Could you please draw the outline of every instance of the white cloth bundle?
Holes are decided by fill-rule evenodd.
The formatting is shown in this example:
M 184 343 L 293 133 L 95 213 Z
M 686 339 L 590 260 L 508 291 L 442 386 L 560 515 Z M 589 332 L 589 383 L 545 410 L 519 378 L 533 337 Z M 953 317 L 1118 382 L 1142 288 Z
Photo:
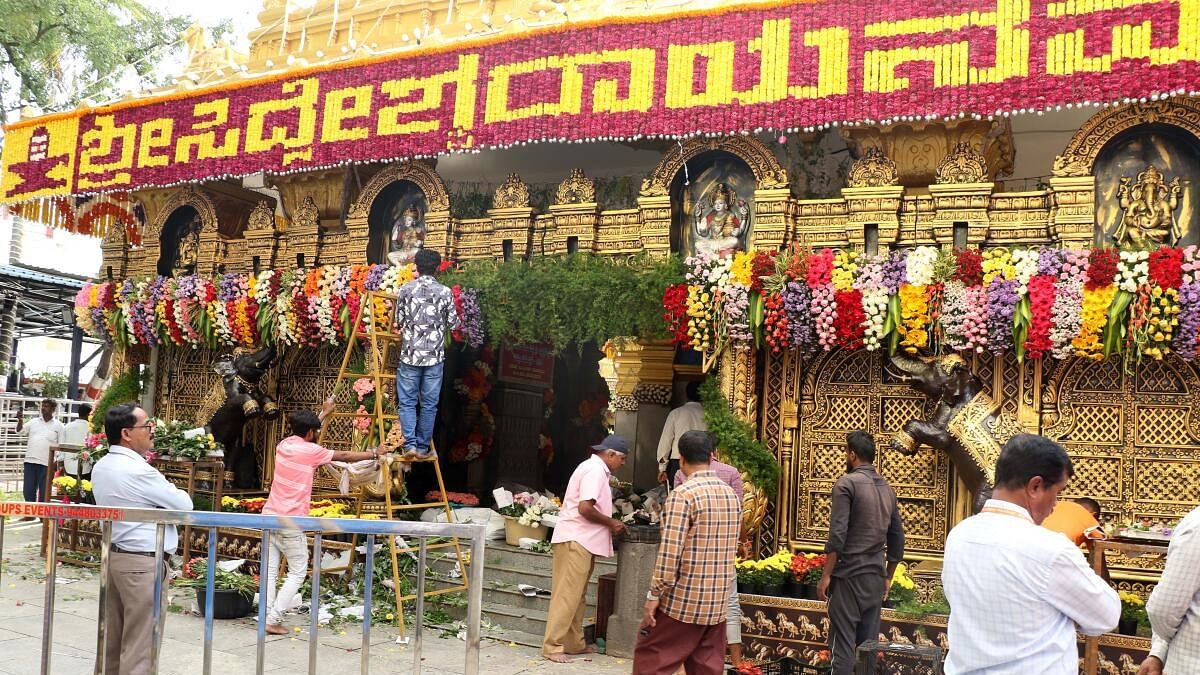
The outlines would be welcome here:
M 330 462 L 327 466 L 334 472 L 339 482 L 339 490 L 342 495 L 348 495 L 352 489 L 375 483 L 380 483 L 382 479 L 382 472 L 379 461 L 372 459 L 349 463 L 345 462 Z

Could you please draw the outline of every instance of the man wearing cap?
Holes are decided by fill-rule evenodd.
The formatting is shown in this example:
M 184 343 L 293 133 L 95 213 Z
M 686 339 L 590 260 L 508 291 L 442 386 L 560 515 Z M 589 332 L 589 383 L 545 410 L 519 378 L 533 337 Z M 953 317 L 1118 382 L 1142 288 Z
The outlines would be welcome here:
M 570 663 L 570 655 L 593 652 L 584 641 L 582 625 L 587 585 L 592 572 L 595 556 L 611 557 L 613 553 L 612 537 L 625 531 L 625 524 L 612 517 L 613 508 L 610 484 L 611 473 L 624 465 L 630 446 L 622 436 L 610 435 L 601 443 L 592 447 L 594 454 L 578 466 L 570 478 L 552 539 L 553 550 L 552 591 L 543 644 L 543 654 L 549 660 L 560 663 Z

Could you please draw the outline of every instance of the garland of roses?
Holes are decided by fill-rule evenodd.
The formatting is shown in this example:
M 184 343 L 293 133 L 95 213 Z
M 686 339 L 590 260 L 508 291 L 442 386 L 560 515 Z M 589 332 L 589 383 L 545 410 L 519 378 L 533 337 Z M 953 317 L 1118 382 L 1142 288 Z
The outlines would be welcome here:
M 1194 246 L 1137 251 L 1102 248 L 1072 250 L 1051 248 L 961 250 L 950 253 L 928 246 L 871 257 L 829 249 L 812 251 L 794 246 L 775 255 L 741 252 L 719 256 L 703 254 L 685 260 L 687 284 L 670 286 L 663 296 L 664 319 L 677 344 L 685 348 L 706 350 L 725 342 L 747 346 L 761 334 L 764 346 L 777 353 L 785 349 L 903 349 L 910 352 L 1016 353 L 1018 359 L 1085 357 L 1099 359 L 1119 352 L 1129 366 L 1147 357 L 1159 360 L 1173 352 L 1190 361 L 1200 355 L 1200 251 Z
M 365 292 L 376 291 L 392 294 L 415 277 L 411 269 L 377 265 L 330 265 L 310 269 L 265 270 L 257 274 L 226 273 L 210 279 L 195 275 L 176 278 L 156 277 L 85 283 L 75 296 L 74 309 L 77 325 L 87 334 L 119 346 L 167 344 L 192 348 L 272 345 L 309 347 L 340 346 L 352 335 L 352 318 L 357 315 Z M 484 332 L 477 291 L 456 286 L 452 291 L 461 326 L 454 338 L 477 347 L 483 344 Z M 376 297 L 372 314 L 378 328 L 390 330 L 392 302 Z

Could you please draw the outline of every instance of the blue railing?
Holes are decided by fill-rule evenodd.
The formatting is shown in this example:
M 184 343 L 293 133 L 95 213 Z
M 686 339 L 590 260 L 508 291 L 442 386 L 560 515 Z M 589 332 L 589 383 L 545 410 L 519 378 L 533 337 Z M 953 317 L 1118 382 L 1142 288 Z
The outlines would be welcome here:
M 3 554 L 5 521 L 10 517 L 35 517 L 47 519 L 49 530 L 41 655 L 41 675 L 49 675 L 52 649 L 58 528 L 62 520 L 100 520 L 102 533 L 97 644 L 95 675 L 103 674 L 106 636 L 104 622 L 112 521 L 153 523 L 156 527 L 155 566 L 163 569 L 165 526 L 170 525 L 208 529 L 208 559 L 205 592 L 211 599 L 215 576 L 218 527 L 234 527 L 261 531 L 260 601 L 258 610 L 256 675 L 264 669 L 268 554 L 270 533 L 281 530 L 297 530 L 313 534 L 311 607 L 310 612 L 308 673 L 317 674 L 317 639 L 323 535 L 353 534 L 366 536 L 366 552 L 360 673 L 368 675 L 375 543 L 377 537 L 401 537 L 418 540 L 416 577 L 415 620 L 412 630 L 413 673 L 422 673 L 421 644 L 428 539 L 452 537 L 469 542 L 468 602 L 466 624 L 465 675 L 478 675 L 485 535 L 483 525 L 402 521 L 288 517 L 196 511 L 174 511 L 44 503 L 0 502 L 0 558 Z M 206 602 L 204 620 L 203 674 L 212 675 L 213 602 Z M 162 604 L 155 602 L 151 672 L 157 674 L 164 619 Z M 154 597 L 162 597 L 163 574 L 156 575 Z

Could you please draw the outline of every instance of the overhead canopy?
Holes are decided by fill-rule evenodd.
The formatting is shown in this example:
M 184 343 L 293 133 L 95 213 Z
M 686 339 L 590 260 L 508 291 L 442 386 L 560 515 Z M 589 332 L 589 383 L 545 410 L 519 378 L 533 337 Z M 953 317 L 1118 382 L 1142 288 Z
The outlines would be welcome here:
M 653 17 L 621 17 L 399 54 L 293 70 L 275 75 L 27 120 L 6 128 L 0 201 L 122 190 L 265 172 L 296 171 L 347 163 L 417 157 L 531 142 L 690 136 L 973 115 L 983 116 L 1181 93 L 1200 78 L 1200 2 L 1170 0 L 1033 2 L 1029 0 L 957 0 L 943 4 L 913 0 L 793 1 Z
M 83 286 L 84 278 L 24 266 L 0 265 L 0 296 L 11 296 L 15 299 L 17 310 L 15 338 L 42 336 L 71 340 L 74 323 L 72 310 L 76 293 Z M 87 341 L 97 341 L 88 336 Z

